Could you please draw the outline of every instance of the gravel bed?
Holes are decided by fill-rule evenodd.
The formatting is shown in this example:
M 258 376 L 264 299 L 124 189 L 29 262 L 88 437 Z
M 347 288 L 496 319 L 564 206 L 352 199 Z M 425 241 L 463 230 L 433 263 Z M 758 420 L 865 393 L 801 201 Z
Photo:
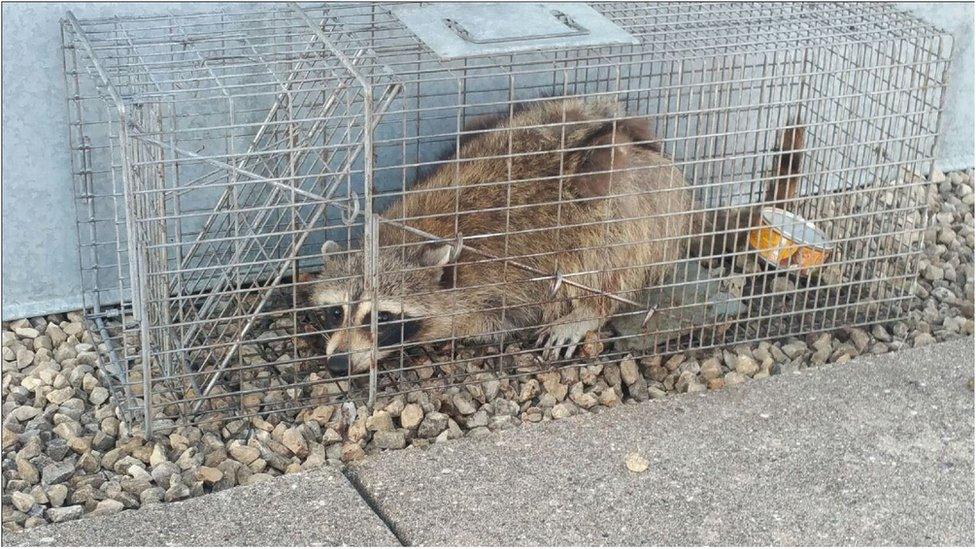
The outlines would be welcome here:
M 973 334 L 973 202 L 972 170 L 936 176 L 929 200 L 934 219 L 925 234 L 925 249 L 915 298 L 908 320 L 744 345 L 604 364 L 587 364 L 544 373 L 514 374 L 506 379 L 486 375 L 473 385 L 412 392 L 380 399 L 371 416 L 365 408 L 321 406 L 299 412 L 195 426 L 162 425 L 151 440 L 127 429 L 95 370 L 97 349 L 78 312 L 12 321 L 2 325 L 2 490 L 2 527 L 15 530 L 178 500 L 328 464 L 339 466 L 378 451 L 428 445 L 460 437 L 480 437 L 527 422 L 547 421 L 683 392 L 703 392 L 823 364 L 846 362 L 859 355 L 881 353 Z

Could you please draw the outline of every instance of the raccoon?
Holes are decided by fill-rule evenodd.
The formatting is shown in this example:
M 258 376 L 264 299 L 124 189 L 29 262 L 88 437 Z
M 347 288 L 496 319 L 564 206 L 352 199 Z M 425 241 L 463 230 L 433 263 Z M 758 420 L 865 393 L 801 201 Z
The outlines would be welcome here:
M 546 358 L 570 358 L 587 332 L 599 330 L 622 306 L 610 296 L 635 297 L 641 289 L 660 283 L 669 272 L 670 265 L 694 247 L 699 253 L 736 247 L 742 239 L 732 233 L 693 240 L 689 237 L 752 223 L 758 213 L 750 210 L 721 216 L 696 216 L 694 198 L 680 171 L 662 152 L 645 119 L 625 117 L 615 102 L 574 99 L 544 99 L 516 106 L 510 113 L 474 119 L 467 125 L 455 151 L 380 215 L 382 220 L 394 220 L 445 240 L 430 242 L 380 220 L 376 311 L 364 291 L 362 250 L 345 251 L 332 240 L 323 244 L 323 273 L 310 292 L 311 303 L 320 310 L 327 333 L 326 351 L 328 369 L 335 375 L 368 371 L 371 360 L 371 315 L 377 314 L 378 359 L 406 345 L 463 339 L 491 342 L 503 334 L 536 330 Z M 600 291 L 596 293 L 568 284 L 558 284 L 506 262 L 506 258 Z M 772 196 L 790 196 L 788 179 L 770 190 Z M 794 172 L 799 164 L 789 159 L 780 171 Z M 797 149 L 795 136 L 783 153 L 791 157 Z M 451 243 L 460 232 L 466 245 L 457 250 Z

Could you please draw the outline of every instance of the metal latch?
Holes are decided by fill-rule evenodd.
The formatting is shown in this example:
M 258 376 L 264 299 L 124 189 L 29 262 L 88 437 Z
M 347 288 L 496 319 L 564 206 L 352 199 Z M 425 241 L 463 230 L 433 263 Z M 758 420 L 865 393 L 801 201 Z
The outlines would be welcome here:
M 440 57 L 445 59 L 521 51 L 574 47 L 587 47 L 620 44 L 637 44 L 638 40 L 588 5 L 573 3 L 495 3 L 475 4 L 439 3 L 424 5 L 403 5 L 394 7 L 391 11 L 403 24 Z

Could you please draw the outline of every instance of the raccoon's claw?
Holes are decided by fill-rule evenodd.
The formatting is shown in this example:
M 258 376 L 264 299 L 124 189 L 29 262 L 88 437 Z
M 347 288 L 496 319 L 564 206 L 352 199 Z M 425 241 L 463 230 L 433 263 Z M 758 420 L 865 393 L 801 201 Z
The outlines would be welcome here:
M 541 357 L 544 362 L 548 362 L 550 359 L 550 354 L 551 348 L 549 344 L 550 336 L 547 334 L 540 336 L 540 340 L 536 344 L 537 348 L 542 351 Z
M 566 335 L 549 333 L 544 344 L 543 357 L 544 361 L 557 360 L 561 358 L 570 358 L 574 353 L 576 348 L 582 338 L 567 337 Z
M 600 322 L 596 320 L 584 320 L 582 321 L 568 321 L 543 329 L 540 333 L 536 343 L 536 347 L 543 347 L 543 359 L 547 361 L 563 358 L 571 358 L 587 332 L 600 328 Z

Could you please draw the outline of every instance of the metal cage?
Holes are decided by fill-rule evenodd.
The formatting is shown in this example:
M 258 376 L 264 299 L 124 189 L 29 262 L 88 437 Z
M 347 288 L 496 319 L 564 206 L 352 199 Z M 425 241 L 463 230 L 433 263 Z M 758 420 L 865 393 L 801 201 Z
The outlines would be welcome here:
M 294 414 L 313 405 L 378 399 L 405 392 L 521 376 L 570 365 L 663 355 L 900 318 L 913 291 L 927 218 L 924 177 L 932 167 L 951 48 L 950 37 L 887 5 L 796 3 L 624 3 L 456 6 L 357 4 L 251 6 L 205 14 L 79 20 L 69 13 L 61 25 L 87 319 L 101 344 L 101 370 L 128 421 L 223 420 L 257 414 Z M 759 229 L 775 229 L 779 243 L 688 253 L 683 244 L 730 232 L 732 226 L 694 223 L 739 208 L 775 206 L 801 217 L 825 240 L 814 246 L 761 211 L 766 227 L 735 225 L 755 245 Z M 627 244 L 632 263 L 609 260 L 586 272 L 572 265 L 551 268 L 524 244 L 543 240 L 564 257 L 622 246 L 611 224 L 651 222 L 668 227 L 692 218 L 687 227 Z M 608 303 L 569 356 L 544 353 L 535 336 L 556 326 L 544 313 L 556 303 L 571 309 L 591 297 Z M 592 204 L 632 211 L 630 218 L 596 216 L 586 251 L 564 211 L 597 206 L 569 203 L 580 182 L 605 175 L 612 183 Z M 794 195 L 773 203 L 764 189 L 775 184 L 781 136 L 803 129 Z M 685 203 L 658 189 L 612 195 L 614 177 L 640 184 L 662 174 L 683 184 Z M 628 180 L 623 156 L 641 148 L 661 162 Z M 439 296 L 424 295 L 413 286 L 418 265 L 437 269 Z M 519 129 L 514 120 L 545 105 L 561 105 L 562 116 Z M 645 251 L 659 250 L 644 286 L 619 288 L 600 282 L 650 270 Z M 559 136 L 560 145 L 541 152 L 515 142 L 534 131 Z M 610 124 L 610 141 L 565 142 L 574 130 Z M 558 183 L 560 200 L 527 205 L 520 194 Z M 616 143 L 619 128 L 636 120 L 650 131 L 642 142 Z M 350 292 L 338 300 L 323 287 L 338 287 L 328 263 L 346 267 Z M 485 148 L 484 173 L 468 177 L 472 152 L 493 138 L 497 151 Z M 785 258 L 810 250 L 829 252 L 809 268 Z M 609 170 L 578 171 L 602 151 L 610 154 Z M 477 212 L 464 202 L 493 193 L 506 197 Z M 572 105 L 603 113 L 603 119 L 573 119 Z M 488 269 L 476 288 L 451 279 Z M 472 325 L 490 306 L 493 320 L 480 336 Z M 424 200 L 443 203 L 425 217 L 441 217 L 440 224 L 424 221 Z M 461 183 L 425 189 L 425 182 L 440 178 Z M 429 322 L 452 322 L 430 337 Z M 560 158 L 553 169 L 531 155 Z

